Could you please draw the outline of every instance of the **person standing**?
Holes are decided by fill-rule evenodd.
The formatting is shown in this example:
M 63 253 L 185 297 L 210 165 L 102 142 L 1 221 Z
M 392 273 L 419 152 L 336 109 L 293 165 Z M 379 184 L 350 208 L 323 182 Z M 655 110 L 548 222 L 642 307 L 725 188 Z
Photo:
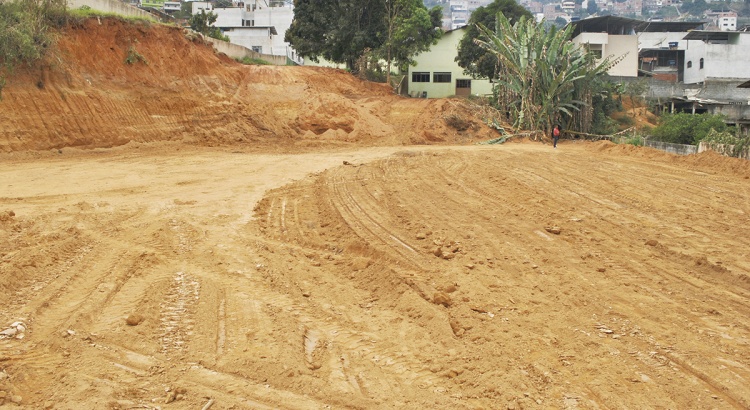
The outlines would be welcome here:
M 556 148 L 556 146 L 560 136 L 560 129 L 559 125 L 556 124 L 553 129 L 552 132 L 553 144 L 553 148 Z

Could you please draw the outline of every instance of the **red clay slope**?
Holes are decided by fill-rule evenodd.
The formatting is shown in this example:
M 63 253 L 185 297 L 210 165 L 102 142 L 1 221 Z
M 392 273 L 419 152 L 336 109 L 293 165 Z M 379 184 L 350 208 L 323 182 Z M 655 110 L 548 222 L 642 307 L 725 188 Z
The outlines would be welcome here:
M 458 100 L 421 100 L 395 96 L 385 85 L 362 81 L 340 70 L 309 67 L 246 66 L 216 53 L 211 46 L 190 39 L 182 29 L 169 26 L 122 22 L 118 19 L 88 19 L 61 32 L 54 55 L 44 67 L 22 70 L 9 80 L 0 103 L 0 152 L 76 147 L 111 147 L 131 142 L 177 141 L 206 145 L 246 144 L 276 146 L 310 145 L 323 143 L 367 145 L 440 143 L 457 143 L 490 138 L 496 136 L 478 120 L 473 118 L 470 130 L 459 132 L 445 124 L 445 115 L 457 113 L 471 119 L 468 107 Z M 126 62 L 127 55 L 142 56 L 145 61 Z

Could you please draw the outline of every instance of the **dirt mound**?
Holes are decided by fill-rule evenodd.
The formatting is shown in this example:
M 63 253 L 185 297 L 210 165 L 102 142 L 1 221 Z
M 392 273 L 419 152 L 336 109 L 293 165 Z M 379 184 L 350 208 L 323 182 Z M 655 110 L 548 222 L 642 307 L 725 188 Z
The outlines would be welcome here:
M 612 115 L 613 118 L 622 124 L 620 130 L 632 127 L 636 127 L 637 129 L 652 128 L 658 125 L 658 117 L 650 111 L 645 101 L 640 99 L 633 100 L 630 96 L 621 96 L 622 106 L 622 111 L 617 112 Z
M 714 151 L 706 151 L 699 154 L 691 155 L 678 155 L 669 153 L 656 149 L 648 147 L 636 146 L 628 144 L 616 144 L 610 141 L 602 140 L 603 141 L 592 142 L 589 146 L 591 150 L 608 154 L 615 154 L 661 161 L 675 164 L 685 168 L 704 172 L 730 174 L 750 178 L 750 161 L 742 159 L 729 157 L 724 156 Z
M 464 103 L 456 101 L 411 99 L 395 96 L 387 86 L 363 81 L 340 70 L 309 67 L 245 66 L 215 52 L 211 46 L 191 37 L 180 28 L 140 23 L 125 23 L 117 19 L 91 19 L 62 31 L 53 58 L 43 67 L 19 72 L 5 88 L 0 106 L 4 114 L 0 119 L 0 152 L 76 147 L 113 147 L 131 142 L 177 141 L 210 146 L 231 144 L 285 146 L 358 142 L 367 145 L 431 143 L 455 143 L 492 138 L 494 134 Z M 468 130 L 459 132 L 445 123 L 444 117 L 450 114 L 464 116 L 472 125 Z

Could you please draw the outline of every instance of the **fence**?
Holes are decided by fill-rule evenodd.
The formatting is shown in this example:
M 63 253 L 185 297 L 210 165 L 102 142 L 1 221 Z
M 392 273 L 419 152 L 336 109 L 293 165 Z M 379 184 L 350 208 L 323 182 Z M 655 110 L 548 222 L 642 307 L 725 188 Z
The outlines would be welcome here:
M 698 146 L 698 153 L 703 152 L 708 150 L 712 150 L 722 155 L 736 157 L 745 159 L 750 161 L 750 147 L 735 147 L 735 145 L 722 144 L 705 142 L 700 142 Z
M 690 155 L 699 152 L 697 146 L 693 145 L 677 144 L 651 140 L 650 139 L 637 136 L 626 136 L 614 136 L 610 138 L 611 141 L 619 144 L 626 143 L 630 143 L 637 140 L 639 146 L 640 145 L 653 148 L 679 155 Z
M 223 53 L 232 58 L 237 59 L 241 59 L 245 57 L 260 59 L 274 65 L 287 65 L 287 56 L 283 55 L 273 55 L 261 54 L 251 50 L 243 46 L 227 42 L 209 37 L 205 37 L 205 40 L 211 43 L 217 52 Z
M 156 18 L 151 14 L 138 8 L 122 2 L 114 0 L 67 0 L 67 7 L 70 9 L 77 9 L 83 6 L 87 6 L 92 9 L 107 13 L 113 13 L 125 16 L 146 18 L 155 20 Z

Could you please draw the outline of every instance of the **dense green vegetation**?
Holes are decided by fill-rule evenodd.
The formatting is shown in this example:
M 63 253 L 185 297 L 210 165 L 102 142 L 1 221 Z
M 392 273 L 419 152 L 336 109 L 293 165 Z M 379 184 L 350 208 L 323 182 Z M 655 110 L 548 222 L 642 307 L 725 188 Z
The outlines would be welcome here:
M 706 138 L 712 130 L 716 133 L 724 134 L 726 133 L 733 134 L 734 129 L 726 125 L 724 121 L 725 117 L 720 115 L 702 114 L 677 113 L 673 114 L 665 114 L 661 117 L 659 125 L 652 130 L 652 138 L 659 141 L 682 144 L 697 144 L 702 140 Z
M 459 44 L 458 54 L 455 60 L 464 71 L 479 78 L 495 78 L 498 68 L 498 64 L 496 56 L 488 50 L 475 43 L 474 40 L 480 37 L 480 30 L 477 24 L 495 30 L 497 22 L 496 17 L 498 13 L 502 13 L 512 23 L 523 17 L 531 20 L 532 14 L 514 0 L 497 0 L 484 7 L 479 7 L 472 13 L 464 34 Z
M 206 13 L 205 9 L 200 12 L 195 14 L 190 18 L 189 23 L 191 29 L 206 36 L 229 42 L 229 37 L 222 34 L 220 28 L 211 25 L 217 20 L 218 17 L 215 13 L 211 12 Z
M 259 58 L 253 58 L 246 56 L 244 56 L 246 57 L 234 59 L 237 61 L 245 65 L 270 65 L 272 64 L 268 62 Z
M 491 30 L 481 24 L 477 25 L 482 36 L 474 41 L 497 58 L 498 71 L 495 81 L 495 93 L 498 105 L 517 129 L 550 131 L 555 123 L 564 123 L 580 131 L 587 132 L 592 124 L 591 111 L 580 109 L 591 106 L 596 81 L 616 62 L 607 58 L 597 62 L 591 54 L 571 41 L 572 25 L 560 31 L 554 26 L 547 27 L 523 16 L 514 25 L 502 13 L 498 13 L 496 30 Z
M 29 66 L 47 57 L 54 42 L 54 36 L 51 29 L 61 27 L 66 24 L 68 16 L 64 0 L 10 0 L 8 1 L 0 1 L 0 98 L 2 89 L 6 82 L 6 77 L 18 67 L 24 65 Z
M 358 70 L 357 60 L 369 53 L 389 64 L 393 62 L 399 67 L 405 67 L 412 62 L 413 55 L 428 49 L 441 37 L 442 8 L 436 7 L 428 10 L 420 0 L 296 0 L 295 5 L 294 21 L 285 34 L 285 41 L 289 42 L 297 51 L 299 55 L 315 61 L 321 58 L 337 63 L 343 63 L 354 72 Z

